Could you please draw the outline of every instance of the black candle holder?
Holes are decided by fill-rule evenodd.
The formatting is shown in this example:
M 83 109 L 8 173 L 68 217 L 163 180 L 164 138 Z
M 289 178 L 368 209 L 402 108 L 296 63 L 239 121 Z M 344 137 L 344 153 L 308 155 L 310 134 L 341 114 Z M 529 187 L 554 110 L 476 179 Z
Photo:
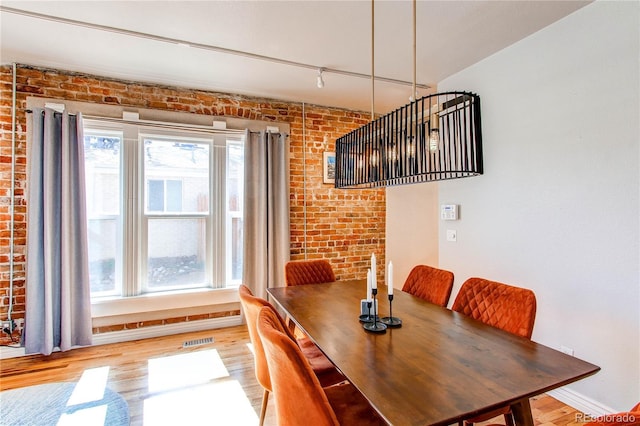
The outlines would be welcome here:
M 389 302 L 389 316 L 387 317 L 383 317 L 380 321 L 384 324 L 389 327 L 397 328 L 402 326 L 402 321 L 400 318 L 392 316 L 392 308 L 393 294 L 389 294 L 388 296 Z
M 373 317 L 371 314 L 371 306 L 373 302 L 371 300 L 367 300 L 367 314 L 365 315 L 360 315 L 358 318 L 360 321 L 365 323 L 369 322 L 373 322 Z
M 386 332 L 387 326 L 383 323 L 378 321 L 378 317 L 376 309 L 376 301 L 377 289 L 372 289 L 373 300 L 372 303 L 374 308 L 373 317 L 373 322 L 366 322 L 363 324 L 363 328 L 368 331 L 376 333 L 382 333 Z

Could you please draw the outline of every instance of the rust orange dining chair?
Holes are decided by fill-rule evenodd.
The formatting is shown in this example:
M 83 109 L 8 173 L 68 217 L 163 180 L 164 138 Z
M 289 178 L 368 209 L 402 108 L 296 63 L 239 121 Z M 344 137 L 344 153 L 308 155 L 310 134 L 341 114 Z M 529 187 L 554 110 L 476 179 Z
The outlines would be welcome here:
M 454 280 L 454 274 L 449 271 L 432 267 L 427 265 L 417 265 L 410 272 L 403 286 L 402 291 L 412 294 L 434 304 L 444 307 L 448 304 L 452 289 Z
M 279 426 L 381 425 L 385 424 L 368 402 L 350 382 L 323 388 L 300 349 L 288 336 L 286 327 L 271 309 L 261 308 L 258 318 L 257 327 L 264 349 L 270 373 L 276 409 L 277 422 Z
M 328 261 L 321 259 L 316 260 L 290 261 L 285 264 L 285 278 L 287 287 L 288 286 L 333 282 L 336 281 L 335 275 L 330 263 Z
M 254 367 L 257 381 L 264 389 L 260 417 L 260 426 L 264 421 L 269 395 L 272 389 L 268 367 L 266 361 L 263 347 L 256 328 L 258 314 L 263 307 L 271 309 L 284 326 L 284 322 L 273 306 L 267 300 L 254 296 L 248 287 L 240 284 L 239 289 L 240 301 L 247 321 L 247 325 L 254 352 Z M 314 372 L 318 377 L 323 386 L 329 386 L 345 380 L 343 376 L 310 339 L 303 338 L 297 341 L 287 328 L 287 336 L 299 345 L 304 354 L 308 358 Z
M 584 425 L 586 426 L 635 426 L 640 425 L 640 402 L 629 410 L 631 411 L 601 416 L 596 418 Z
M 469 278 L 462 286 L 452 306 L 452 310 L 463 314 L 489 325 L 519 336 L 530 339 L 532 335 L 536 312 L 536 298 L 534 293 L 530 290 L 480 278 Z M 512 412 L 509 406 L 505 406 L 466 420 L 465 425 L 469 426 L 473 424 L 485 421 L 504 414 L 506 424 L 510 426 L 514 424 Z
M 287 286 L 292 286 L 333 282 L 336 280 L 335 275 L 330 263 L 323 259 L 290 261 L 285 264 L 285 282 Z M 287 318 L 286 322 L 291 333 L 296 333 L 296 326 L 290 318 Z

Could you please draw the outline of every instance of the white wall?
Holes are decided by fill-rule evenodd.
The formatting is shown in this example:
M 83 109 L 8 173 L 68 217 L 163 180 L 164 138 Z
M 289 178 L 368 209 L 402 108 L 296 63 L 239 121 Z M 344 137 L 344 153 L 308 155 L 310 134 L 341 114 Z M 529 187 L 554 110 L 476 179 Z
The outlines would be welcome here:
M 444 241 L 444 226 L 440 225 L 439 248 L 440 267 L 454 271 L 456 278 L 452 299 L 466 278 L 479 276 L 533 289 L 539 302 L 533 340 L 558 349 L 562 345 L 574 349 L 576 356 L 603 367 L 599 373 L 567 388 L 614 410 L 626 410 L 640 400 L 639 169 L 640 110 L 639 59 L 640 2 L 596 2 L 438 84 L 439 91 L 458 89 L 474 91 L 481 96 L 485 170 L 484 176 L 439 183 L 439 202 L 461 204 L 461 220 L 445 225 L 457 229 L 457 244 Z
M 438 183 L 424 183 L 420 184 L 391 187 L 387 188 L 386 193 L 387 210 L 386 215 L 386 260 L 393 262 L 394 275 L 393 280 L 395 288 L 401 289 L 410 271 L 415 265 L 422 264 L 438 267 L 438 211 L 437 207 L 438 199 Z

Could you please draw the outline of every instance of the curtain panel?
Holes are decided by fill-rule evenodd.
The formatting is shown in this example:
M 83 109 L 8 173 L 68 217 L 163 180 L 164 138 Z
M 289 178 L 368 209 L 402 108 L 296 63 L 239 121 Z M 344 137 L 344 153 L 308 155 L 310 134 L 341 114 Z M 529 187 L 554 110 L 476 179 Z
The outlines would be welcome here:
M 24 342 L 26 353 L 41 353 L 48 356 L 56 347 L 63 351 L 76 346 L 91 345 L 92 334 L 87 234 L 87 226 L 82 117 L 37 107 L 30 115 L 27 138 L 28 146 L 28 176 L 27 199 L 28 205 L 26 299 Z
M 245 137 L 245 147 L 244 151 L 245 165 L 244 230 L 243 282 L 256 296 L 267 298 L 266 288 L 285 286 L 284 265 L 290 258 L 289 183 L 289 147 L 288 138 L 285 134 L 262 132 L 251 132 L 247 130 Z

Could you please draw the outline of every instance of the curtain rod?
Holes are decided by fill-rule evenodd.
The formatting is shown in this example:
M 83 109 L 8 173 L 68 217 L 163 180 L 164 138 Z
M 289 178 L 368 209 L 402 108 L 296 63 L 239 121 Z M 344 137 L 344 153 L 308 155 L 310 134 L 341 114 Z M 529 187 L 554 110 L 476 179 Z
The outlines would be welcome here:
M 97 116 L 82 114 L 83 118 L 86 120 L 90 120 L 110 122 L 136 125 L 146 127 L 158 127 L 166 129 L 181 130 L 185 130 L 202 133 L 213 134 L 245 134 L 245 129 L 215 129 L 209 126 L 201 125 L 174 123 L 148 120 L 129 120 L 121 118 Z M 29 109 L 24 111 L 28 113 L 33 113 L 33 110 Z M 260 133 L 260 131 L 250 131 L 250 133 Z M 266 131 L 269 133 L 278 133 L 280 132 Z M 75 116 L 75 113 L 69 113 L 67 114 Z M 289 134 L 284 135 L 289 136 Z

